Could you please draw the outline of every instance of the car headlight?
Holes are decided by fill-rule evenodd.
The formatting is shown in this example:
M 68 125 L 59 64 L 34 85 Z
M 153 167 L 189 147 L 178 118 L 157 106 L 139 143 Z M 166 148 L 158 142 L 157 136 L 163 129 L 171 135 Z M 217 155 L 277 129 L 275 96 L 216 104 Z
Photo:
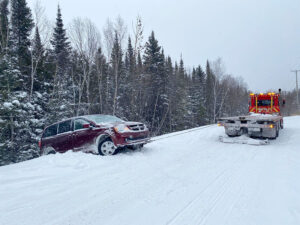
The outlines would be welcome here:
M 116 132 L 121 133 L 130 131 L 130 130 L 127 126 L 123 124 L 120 124 L 116 126 L 115 125 L 114 129 Z

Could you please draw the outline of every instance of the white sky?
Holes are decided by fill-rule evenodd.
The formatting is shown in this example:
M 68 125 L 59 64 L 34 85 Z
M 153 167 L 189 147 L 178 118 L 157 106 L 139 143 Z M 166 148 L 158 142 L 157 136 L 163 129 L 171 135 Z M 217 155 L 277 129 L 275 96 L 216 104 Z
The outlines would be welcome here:
M 160 45 L 164 46 L 165 54 L 171 56 L 173 60 L 179 60 L 181 53 L 187 68 L 200 64 L 205 68 L 206 59 L 213 60 L 220 56 L 225 64 L 227 73 L 243 77 L 252 91 L 263 91 L 281 88 L 286 91 L 295 88 L 295 75 L 291 73 L 291 69 L 300 69 L 300 0 L 294 0 L 175 0 L 104 0 L 40 0 L 46 8 L 46 13 L 50 20 L 55 20 L 58 1 L 61 7 L 63 18 L 66 25 L 75 17 L 86 17 L 92 20 L 101 31 L 108 17 L 113 19 L 119 15 L 125 20 L 131 33 L 132 24 L 138 14 L 142 17 L 145 29 L 144 41 L 150 34 L 151 30 L 154 30 Z M 35 0 L 27 0 L 31 8 Z

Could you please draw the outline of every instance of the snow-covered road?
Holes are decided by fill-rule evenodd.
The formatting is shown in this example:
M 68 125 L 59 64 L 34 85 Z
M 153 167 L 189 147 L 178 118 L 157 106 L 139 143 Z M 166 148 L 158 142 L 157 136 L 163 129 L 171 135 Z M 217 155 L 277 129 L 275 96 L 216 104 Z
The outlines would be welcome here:
M 285 118 L 285 129 L 281 131 L 279 138 L 266 146 L 254 146 L 234 144 L 226 144 L 218 142 L 218 136 L 224 132 L 222 127 L 212 126 L 167 138 L 162 138 L 147 145 L 141 152 L 126 152 L 110 157 L 103 157 L 81 153 L 69 153 L 52 155 L 21 163 L 0 168 L 0 225 L 7 225 L 13 224 L 36 225 L 46 224 L 50 225 L 81 224 L 116 224 L 141 225 L 165 224 L 192 225 L 196 224 L 215 225 L 279 225 L 300 224 L 300 117 Z

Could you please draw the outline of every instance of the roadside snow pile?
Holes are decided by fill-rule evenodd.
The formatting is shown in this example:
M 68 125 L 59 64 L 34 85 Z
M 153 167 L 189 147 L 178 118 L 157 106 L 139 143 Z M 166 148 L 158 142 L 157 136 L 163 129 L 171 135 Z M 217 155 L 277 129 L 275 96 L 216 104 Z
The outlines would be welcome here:
M 264 146 L 255 146 L 219 143 L 218 137 L 224 134 L 223 128 L 214 126 L 171 134 L 159 137 L 153 142 L 145 146 L 144 150 L 135 152 L 127 151 L 111 157 L 102 157 L 95 155 L 69 152 L 65 154 L 50 155 L 26 162 L 0 168 L 0 224 L 11 225 L 21 224 L 25 225 L 102 224 L 170 224 L 243 225 L 261 224 L 265 225 L 300 224 L 300 182 L 298 178 L 300 171 L 300 117 L 285 118 L 285 128 L 281 133 L 279 138 Z

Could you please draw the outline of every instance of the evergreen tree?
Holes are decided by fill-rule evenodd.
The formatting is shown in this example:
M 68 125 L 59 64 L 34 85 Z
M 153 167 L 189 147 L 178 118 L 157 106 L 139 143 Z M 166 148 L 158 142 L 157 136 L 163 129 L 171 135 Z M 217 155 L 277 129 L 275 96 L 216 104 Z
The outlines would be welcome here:
M 33 158 L 38 156 L 38 147 L 36 144 L 36 135 L 32 132 L 33 128 L 31 125 L 34 120 L 35 113 L 39 112 L 39 108 L 29 102 L 28 101 L 28 92 L 18 90 L 21 82 L 21 73 L 18 67 L 18 59 L 9 55 L 5 55 L 1 65 L 1 85 L 4 84 L 0 94 L 0 165 L 5 164 L 23 161 L 24 160 Z
M 145 90 L 147 98 L 145 102 L 145 119 L 150 122 L 150 127 L 152 132 L 157 132 L 160 128 L 164 118 L 166 114 L 165 109 L 167 103 L 166 101 L 165 85 L 166 77 L 164 71 L 164 57 L 161 51 L 161 46 L 159 46 L 153 31 L 152 32 L 145 47 L 144 60 L 144 70 L 146 78 L 145 85 Z
M 205 94 L 205 101 L 207 116 L 206 114 L 207 122 L 209 123 L 213 123 L 214 103 L 214 87 L 215 77 L 212 70 L 211 69 L 209 61 L 207 61 L 206 66 L 206 75 Z
M 126 53 L 125 58 L 125 73 L 124 82 L 120 91 L 120 92 L 124 94 L 121 96 L 120 102 L 122 105 L 123 110 L 124 108 L 124 117 L 130 120 L 134 120 L 137 119 L 138 112 L 137 103 L 137 89 L 136 87 L 138 80 L 136 69 L 136 61 L 130 37 L 128 39 L 128 44 Z
M 119 109 L 119 89 L 120 87 L 124 82 L 123 72 L 124 74 L 123 66 L 123 62 L 122 60 L 123 54 L 117 32 L 116 34 L 115 32 L 115 37 L 112 50 L 111 57 L 111 73 L 113 82 L 112 83 L 113 86 L 112 91 L 113 89 L 112 98 L 112 113 L 114 116 L 117 112 L 119 116 L 124 116 L 123 111 L 123 109 Z
M 2 0 L 0 3 L 0 52 L 2 56 L 6 50 L 8 44 L 9 30 L 9 22 L 8 17 L 9 13 L 8 6 L 9 0 Z
M 45 70 L 43 66 L 44 62 L 44 57 L 45 51 L 43 45 L 42 45 L 38 27 L 36 27 L 35 32 L 32 49 L 32 75 L 34 79 L 32 79 L 33 84 L 32 84 L 31 88 L 32 86 L 31 95 L 33 91 L 41 91 L 45 90 L 44 84 L 45 80 L 44 72 Z
M 176 92 L 174 93 L 176 100 L 176 112 L 174 112 L 174 116 L 176 123 L 175 129 L 177 130 L 181 130 L 185 129 L 190 126 L 188 125 L 190 122 L 190 117 L 189 113 L 190 113 L 188 105 L 189 105 L 188 90 L 186 76 L 183 59 L 181 58 L 179 63 L 179 67 L 177 67 L 175 75 L 176 77 Z
M 205 101 L 204 88 L 205 74 L 202 69 L 200 65 L 195 69 L 196 68 L 193 69 L 191 82 L 189 86 L 190 94 L 190 98 L 192 110 L 193 125 L 191 126 L 200 126 L 205 124 Z
M 22 86 L 20 89 L 28 91 L 30 86 L 30 77 L 31 59 L 29 49 L 31 43 L 30 40 L 30 34 L 34 25 L 30 8 L 27 5 L 26 0 L 11 0 L 11 38 L 10 47 L 12 54 L 16 56 L 18 60 L 18 65 L 20 69 L 22 77 L 24 81 Z
M 54 78 L 53 96 L 51 98 L 52 118 L 51 120 L 55 121 L 55 120 L 74 115 L 74 107 L 72 107 L 73 100 L 72 89 L 72 79 L 70 75 L 70 55 L 71 47 L 66 34 L 66 30 L 64 28 L 61 11 L 58 5 L 56 23 L 52 37 L 51 42 L 53 48 L 52 55 L 53 64 L 55 65 Z

